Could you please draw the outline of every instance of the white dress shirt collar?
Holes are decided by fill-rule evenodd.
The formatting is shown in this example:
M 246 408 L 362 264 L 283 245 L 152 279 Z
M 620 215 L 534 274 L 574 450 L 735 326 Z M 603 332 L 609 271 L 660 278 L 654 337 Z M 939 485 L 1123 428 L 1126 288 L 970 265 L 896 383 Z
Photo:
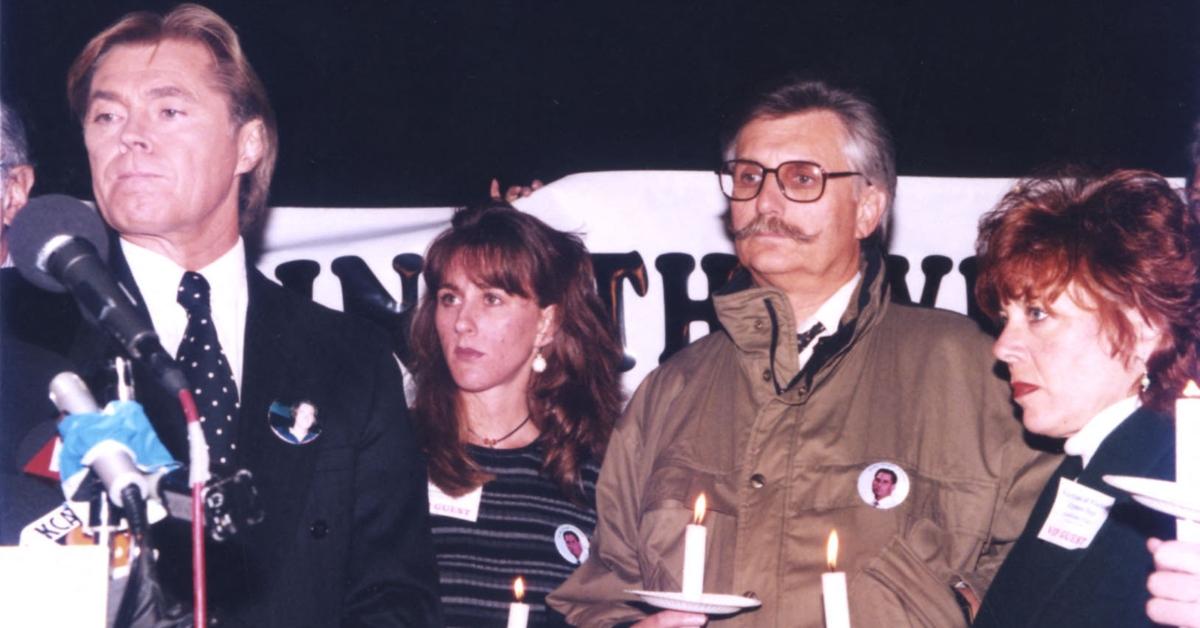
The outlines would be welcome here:
M 797 328 L 797 333 L 803 333 L 819 322 L 824 326 L 824 330 L 809 343 L 799 355 L 799 366 L 802 370 L 811 357 L 819 339 L 834 334 L 839 327 L 841 318 L 846 311 L 861 277 L 861 273 L 857 273 L 833 294 L 819 307 L 815 313 L 800 323 Z
M 248 294 L 244 242 L 240 237 L 232 248 L 206 267 L 196 271 L 206 279 L 210 286 L 210 301 L 213 321 L 224 353 L 230 365 L 234 379 L 240 389 L 242 382 L 243 352 Z M 135 281 L 149 311 L 152 323 L 164 347 L 170 354 L 175 355 L 187 327 L 187 313 L 177 301 L 178 288 L 185 269 L 161 254 L 121 239 L 120 244 Z
M 1139 397 L 1135 395 L 1121 400 L 1109 406 L 1100 412 L 1077 432 L 1065 441 L 1064 450 L 1068 455 L 1076 455 L 1081 457 L 1084 469 L 1102 443 L 1122 422 L 1136 411 L 1141 406 Z

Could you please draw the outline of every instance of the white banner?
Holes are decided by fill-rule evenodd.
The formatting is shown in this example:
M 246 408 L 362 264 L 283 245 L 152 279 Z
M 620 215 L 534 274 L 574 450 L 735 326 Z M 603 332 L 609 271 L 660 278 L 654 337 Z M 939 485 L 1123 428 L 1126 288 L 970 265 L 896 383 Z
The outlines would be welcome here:
M 733 253 L 721 220 L 727 206 L 713 173 L 686 171 L 629 171 L 573 174 L 555 182 L 515 204 L 557 228 L 581 233 L 591 253 L 639 253 L 644 264 L 648 290 L 639 296 L 627 280 L 622 286 L 626 351 L 637 363 L 624 377 L 630 390 L 657 364 L 666 342 L 663 278 L 656 265 L 662 255 L 675 252 L 692 256 L 697 264 L 688 281 L 689 298 L 702 302 L 708 294 L 707 280 L 700 268 L 701 258 L 710 253 Z M 334 259 L 345 256 L 360 257 L 393 298 L 401 300 L 400 280 L 391 260 L 401 253 L 423 254 L 431 238 L 448 226 L 451 208 L 348 209 L 276 208 L 265 235 L 264 253 L 258 266 L 272 278 L 277 264 L 298 259 L 314 260 L 321 268 L 313 284 L 313 299 L 336 309 L 342 309 L 342 287 L 330 269 Z M 967 305 L 966 282 L 958 265 L 973 253 L 978 218 L 998 201 L 1014 182 L 1008 179 L 901 177 L 891 225 L 890 253 L 905 257 L 911 266 L 905 279 L 912 299 L 919 301 L 926 281 L 920 265 L 928 256 L 943 256 L 951 260 L 953 270 L 942 279 L 935 305 L 964 313 Z M 692 340 L 708 332 L 706 323 L 691 324 Z

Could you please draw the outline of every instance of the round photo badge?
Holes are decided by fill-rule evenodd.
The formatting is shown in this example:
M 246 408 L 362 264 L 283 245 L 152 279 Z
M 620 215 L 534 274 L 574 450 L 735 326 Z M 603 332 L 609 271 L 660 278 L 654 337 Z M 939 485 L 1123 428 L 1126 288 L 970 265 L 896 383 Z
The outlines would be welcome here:
M 287 443 L 294 445 L 304 445 L 312 442 L 320 436 L 322 428 L 319 418 L 319 412 L 315 404 L 307 400 L 301 400 L 292 405 L 276 402 L 271 404 L 268 415 L 268 423 L 275 436 Z
M 874 508 L 883 509 L 890 509 L 900 504 L 907 498 L 910 488 L 910 481 L 906 472 L 896 464 L 889 462 L 877 462 L 866 467 L 859 476 L 857 482 L 858 493 L 863 501 Z
M 576 526 L 569 524 L 563 524 L 556 529 L 554 540 L 556 548 L 561 556 L 569 563 L 575 565 L 581 564 L 588 559 L 590 543 L 588 537 Z

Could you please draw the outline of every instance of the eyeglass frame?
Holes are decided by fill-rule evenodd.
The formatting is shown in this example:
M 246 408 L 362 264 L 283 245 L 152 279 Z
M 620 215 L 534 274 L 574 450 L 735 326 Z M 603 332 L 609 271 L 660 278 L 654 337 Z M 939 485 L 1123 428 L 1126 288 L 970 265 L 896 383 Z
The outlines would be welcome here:
M 807 203 L 819 201 L 823 196 L 828 180 L 853 176 L 863 176 L 868 185 L 873 185 L 863 172 L 855 171 L 842 171 L 828 172 L 818 163 L 806 160 L 792 160 L 781 162 L 776 168 L 769 168 L 757 161 L 745 159 L 732 159 L 721 163 L 720 167 L 714 171 L 718 176 L 718 186 L 726 198 L 732 201 L 743 202 L 753 200 L 761 194 L 768 173 L 773 175 L 782 195 L 790 201 L 801 203 Z M 798 200 L 789 195 L 781 179 L 778 175 L 779 170 L 791 164 L 803 164 L 815 167 L 821 176 L 821 188 L 814 198 L 806 200 Z M 722 176 L 732 176 L 729 166 L 736 163 L 752 164 L 762 169 L 762 177 L 754 194 L 746 198 L 736 198 L 730 193 L 726 193 L 720 182 Z

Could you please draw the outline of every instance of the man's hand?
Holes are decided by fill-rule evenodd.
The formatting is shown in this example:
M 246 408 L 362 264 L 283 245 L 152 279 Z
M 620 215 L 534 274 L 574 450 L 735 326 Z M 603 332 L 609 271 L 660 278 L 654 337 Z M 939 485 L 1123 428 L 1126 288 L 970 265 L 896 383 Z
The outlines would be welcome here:
M 676 611 L 662 611 L 646 618 L 634 624 L 632 628 L 668 628 L 698 626 L 704 626 L 707 622 L 707 616 L 703 614 L 691 613 Z
M 491 182 L 490 189 L 490 196 L 492 200 L 498 201 L 502 200 L 508 203 L 512 203 L 518 199 L 530 196 L 533 192 L 542 187 L 545 183 L 535 178 L 529 186 L 509 186 L 502 197 L 500 191 L 500 184 L 498 180 L 494 178 Z
M 1147 603 L 1146 610 L 1148 617 L 1155 622 L 1174 626 L 1200 627 L 1200 544 L 1177 541 L 1162 541 L 1153 537 L 1147 541 L 1148 550 L 1153 554 L 1156 570 L 1148 577 L 1147 587 L 1152 597 Z

